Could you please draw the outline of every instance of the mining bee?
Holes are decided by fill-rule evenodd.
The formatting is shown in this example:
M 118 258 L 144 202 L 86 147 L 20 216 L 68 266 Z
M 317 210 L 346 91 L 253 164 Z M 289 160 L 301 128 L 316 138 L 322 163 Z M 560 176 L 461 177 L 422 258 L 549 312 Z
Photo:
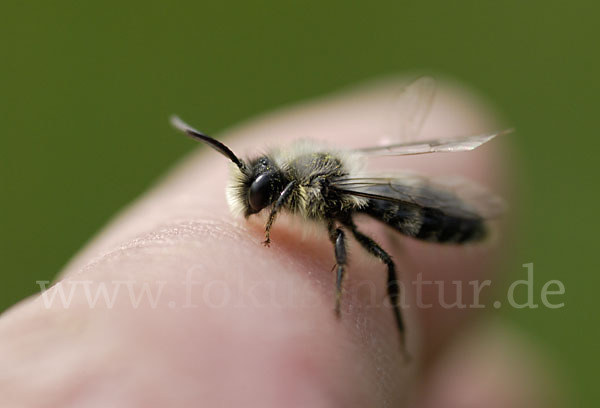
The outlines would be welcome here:
M 360 231 L 354 220 L 355 215 L 365 214 L 410 237 L 431 242 L 449 244 L 464 244 L 483 240 L 488 232 L 486 220 L 498 212 L 502 205 L 499 199 L 463 183 L 441 183 L 411 174 L 371 175 L 363 171 L 363 163 L 368 155 L 402 156 L 441 152 L 458 152 L 471 150 L 510 130 L 457 138 L 398 143 L 352 150 L 336 149 L 305 141 L 246 160 L 239 158 L 223 143 L 192 128 L 174 115 L 171 120 L 174 127 L 218 151 L 232 162 L 230 180 L 226 190 L 228 204 L 233 212 L 242 214 L 247 218 L 264 210 L 269 211 L 266 223 L 264 245 L 269 246 L 271 228 L 279 213 L 284 211 L 311 221 L 315 221 L 326 228 L 334 250 L 336 264 L 335 309 L 336 316 L 340 316 L 342 285 L 347 264 L 347 232 L 369 253 L 387 266 L 387 292 L 404 349 L 404 325 L 399 304 L 400 291 L 394 262 L 389 254 L 372 238 Z M 420 128 L 433 100 L 433 80 L 424 76 L 407 86 L 399 99 L 402 110 L 399 115 L 404 127 Z

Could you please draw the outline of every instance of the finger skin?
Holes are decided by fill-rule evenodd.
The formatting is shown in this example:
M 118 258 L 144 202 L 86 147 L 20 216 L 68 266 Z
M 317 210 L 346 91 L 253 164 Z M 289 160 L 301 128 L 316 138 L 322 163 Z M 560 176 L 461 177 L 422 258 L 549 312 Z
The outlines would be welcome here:
M 467 248 L 438 246 L 406 239 L 399 241 L 379 224 L 361 219 L 360 226 L 394 256 L 406 287 L 408 349 L 416 360 L 407 365 L 402 358 L 391 310 L 385 304 L 385 268 L 352 242 L 349 246 L 349 263 L 342 303 L 342 318 L 338 320 L 333 313 L 334 275 L 329 272 L 335 259 L 325 228 L 301 240 L 302 230 L 283 217 L 274 224 L 271 248 L 263 248 L 263 220 L 256 216 L 247 221 L 233 217 L 228 211 L 223 190 L 227 180 L 227 165 L 222 156 L 206 149 L 185 161 L 166 180 L 127 209 L 65 269 L 58 284 L 47 293 L 76 288 L 68 308 L 55 301 L 49 308 L 40 296 L 23 302 L 0 318 L 0 357 L 9 369 L 0 373 L 0 394 L 20 406 L 96 406 L 97 402 L 112 406 L 191 406 L 202 400 L 207 406 L 364 406 L 399 405 L 406 399 L 422 359 L 435 353 L 472 314 L 470 310 L 444 310 L 437 305 L 437 287 L 425 288 L 422 301 L 435 305 L 428 309 L 412 308 L 415 296 L 409 282 L 420 273 L 424 280 L 465 281 L 490 277 L 493 272 L 494 248 L 488 245 Z M 237 155 L 258 151 L 257 147 L 309 137 L 351 147 L 374 143 L 372 131 L 380 122 L 395 87 L 386 84 L 272 114 L 219 136 Z M 446 90 L 440 94 L 423 131 L 423 136 L 456 136 L 490 130 L 491 118 L 457 90 Z M 485 146 L 471 153 L 402 159 L 402 167 L 433 174 L 459 174 L 491 187 L 501 185 L 495 147 Z M 88 297 L 104 284 L 113 294 L 119 285 L 112 307 L 100 302 L 90 308 Z M 155 305 L 147 299 L 134 306 L 131 296 L 145 289 L 161 295 Z M 387 159 L 375 165 L 382 169 L 398 169 L 398 159 Z

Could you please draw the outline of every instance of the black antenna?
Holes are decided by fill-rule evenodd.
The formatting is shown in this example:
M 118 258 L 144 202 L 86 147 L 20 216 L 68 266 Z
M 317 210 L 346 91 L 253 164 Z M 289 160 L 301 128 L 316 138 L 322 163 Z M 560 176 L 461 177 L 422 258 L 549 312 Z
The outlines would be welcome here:
M 171 115 L 170 120 L 171 124 L 177 129 L 185 133 L 192 138 L 199 140 L 207 144 L 214 149 L 230 159 L 234 163 L 241 169 L 244 170 L 244 164 L 229 148 L 219 141 L 200 132 L 191 127 L 180 119 L 177 115 Z

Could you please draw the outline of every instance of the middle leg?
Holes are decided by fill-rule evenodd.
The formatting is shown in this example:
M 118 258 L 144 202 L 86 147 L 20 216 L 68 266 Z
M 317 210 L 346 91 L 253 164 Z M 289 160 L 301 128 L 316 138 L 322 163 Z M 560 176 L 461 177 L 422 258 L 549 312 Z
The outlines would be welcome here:
M 336 316 L 340 317 L 341 305 L 342 283 L 345 273 L 345 268 L 347 261 L 346 242 L 345 235 L 342 229 L 336 228 L 334 223 L 330 222 L 328 225 L 328 230 L 331 242 L 333 243 L 335 251 L 336 264 L 333 268 L 337 267 L 336 280 L 336 286 L 335 309 Z

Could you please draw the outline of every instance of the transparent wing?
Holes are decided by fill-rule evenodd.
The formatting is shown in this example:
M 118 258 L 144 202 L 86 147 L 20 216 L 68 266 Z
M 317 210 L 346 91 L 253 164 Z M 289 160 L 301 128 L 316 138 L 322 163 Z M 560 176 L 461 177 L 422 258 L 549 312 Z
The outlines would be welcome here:
M 500 135 L 512 132 L 512 128 L 504 130 L 478 135 L 447 139 L 438 139 L 405 143 L 391 144 L 383 146 L 379 146 L 357 149 L 356 151 L 372 155 L 387 156 L 412 155 L 440 152 L 459 152 L 472 150 Z
M 345 193 L 375 199 L 398 202 L 422 207 L 435 208 L 443 211 L 447 214 L 465 218 L 481 217 L 488 219 L 499 217 L 505 210 L 506 206 L 502 199 L 474 183 L 456 177 L 452 178 L 430 179 L 426 177 L 408 173 L 406 174 L 382 177 L 371 177 L 339 178 L 332 183 L 333 187 Z
M 390 121 L 389 142 L 394 143 L 404 142 L 417 139 L 423 125 L 432 107 L 434 98 L 436 85 L 434 79 L 430 77 L 420 77 L 407 85 L 393 101 Z

